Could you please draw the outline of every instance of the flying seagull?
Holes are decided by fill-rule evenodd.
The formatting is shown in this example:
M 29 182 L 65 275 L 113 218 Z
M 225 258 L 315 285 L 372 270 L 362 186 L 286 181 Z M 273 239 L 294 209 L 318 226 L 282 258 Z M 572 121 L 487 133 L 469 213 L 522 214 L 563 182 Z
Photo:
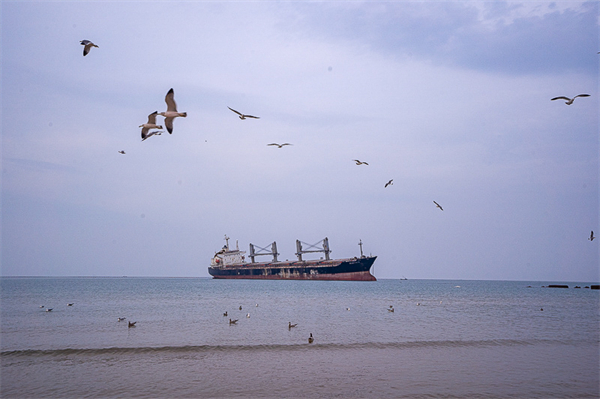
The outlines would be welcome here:
M 443 210 L 443 208 L 435 201 L 433 201 L 437 208 L 439 208 L 442 212 Z
M 167 111 L 159 113 L 157 114 L 165 117 L 165 124 L 168 132 L 172 135 L 173 127 L 173 119 L 176 117 L 186 117 L 188 112 L 178 112 L 177 109 L 176 103 L 174 99 L 174 91 L 172 87 L 168 92 L 165 97 L 165 101 L 167 104 Z
M 143 141 L 148 138 L 155 134 L 160 135 L 160 133 L 156 131 L 152 132 L 148 132 L 152 129 L 163 129 L 162 125 L 157 125 L 156 122 L 156 117 L 159 113 L 156 111 L 148 115 L 148 122 L 139 126 L 140 127 L 142 127 L 141 136 Z
M 261 119 L 258 117 L 250 115 L 243 114 L 229 107 L 228 107 L 230 110 L 237 114 L 240 119 L 243 120 L 247 118 Z
M 367 162 L 363 162 L 359 160 L 356 159 L 352 160 L 356 162 L 356 165 L 362 165 L 360 164 L 369 165 Z
M 117 152 L 121 154 L 126 154 L 124 150 L 120 150 L 120 151 Z
M 393 185 L 393 179 L 389 180 L 385 185 L 384 188 L 387 188 L 387 186 L 392 185 Z
M 588 97 L 591 95 L 587 94 L 579 94 L 572 98 L 570 98 L 563 96 L 556 97 L 551 99 L 551 101 L 557 100 L 560 99 L 566 100 L 565 104 L 567 105 L 571 105 L 577 97 Z
M 284 146 L 291 145 L 293 144 L 287 143 L 280 144 L 276 143 L 269 143 L 271 144 L 267 144 L 267 146 L 277 146 L 278 148 L 282 148 Z
M 592 230 L 590 236 L 588 239 L 588 240 L 593 241 L 596 237 L 595 238 L 594 233 Z
M 95 44 L 88 40 L 83 40 L 79 43 L 84 46 L 83 52 L 83 56 L 86 56 L 89 52 L 92 46 L 97 48 L 100 46 L 95 45 Z

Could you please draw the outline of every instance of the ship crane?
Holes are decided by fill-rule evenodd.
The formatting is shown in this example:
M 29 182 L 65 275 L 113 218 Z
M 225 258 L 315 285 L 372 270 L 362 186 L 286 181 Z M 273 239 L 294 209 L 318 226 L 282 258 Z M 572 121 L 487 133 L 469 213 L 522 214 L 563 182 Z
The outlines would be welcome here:
M 263 248 L 259 246 L 256 246 L 256 247 L 265 252 L 261 252 L 259 253 L 255 251 L 255 246 L 255 245 L 251 243 L 249 245 L 250 249 L 250 253 L 251 263 L 255 263 L 255 256 L 272 255 L 273 257 L 273 262 L 278 262 L 278 258 L 276 257 L 280 254 L 277 251 L 276 241 L 275 243 L 275 241 L 271 244 L 271 248 L 270 252 L 267 248 Z
M 329 254 L 331 253 L 329 246 L 328 239 L 326 236 L 324 239 L 314 244 L 308 244 L 299 240 L 296 240 L 297 254 L 299 261 L 303 261 L 302 255 L 306 253 L 325 253 L 325 260 L 330 260 Z M 323 249 L 303 250 L 302 245 L 303 244 L 307 245 L 310 248 L 319 248 L 316 246 L 322 242 Z

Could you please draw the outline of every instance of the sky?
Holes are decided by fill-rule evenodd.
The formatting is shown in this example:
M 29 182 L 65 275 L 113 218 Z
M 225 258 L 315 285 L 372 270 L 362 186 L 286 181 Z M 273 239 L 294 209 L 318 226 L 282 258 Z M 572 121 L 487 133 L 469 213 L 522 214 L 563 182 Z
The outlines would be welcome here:
M 600 240 L 589 241 L 590 231 L 599 236 L 599 10 L 599 2 L 352 1 L 307 2 L 227 1 L 179 2 L 1 2 L 1 276 L 128 276 L 207 277 L 210 260 L 230 236 L 230 245 L 247 251 L 250 243 L 264 248 L 276 240 L 281 260 L 294 258 L 296 239 L 312 245 L 328 236 L 333 259 L 358 256 L 360 239 L 365 253 L 378 256 L 372 271 L 378 279 L 460 279 L 599 282 Z M 166 111 L 165 94 L 173 87 L 178 110 L 188 115 L 174 119 L 174 131 L 141 141 L 140 128 L 150 113 Z M 570 105 L 550 98 L 588 93 Z M 260 118 L 241 121 L 228 107 Z M 84 57 L 81 39 L 98 44 Z M 291 142 L 281 149 L 266 144 Z M 369 163 L 356 166 L 354 158 Z

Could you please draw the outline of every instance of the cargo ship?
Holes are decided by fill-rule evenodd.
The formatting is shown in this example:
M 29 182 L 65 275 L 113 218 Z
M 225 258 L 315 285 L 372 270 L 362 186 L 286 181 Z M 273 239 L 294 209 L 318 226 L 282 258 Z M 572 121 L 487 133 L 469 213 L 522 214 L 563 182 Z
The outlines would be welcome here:
M 371 272 L 371 268 L 377 256 L 364 256 L 362 249 L 362 241 L 359 242 L 360 250 L 360 257 L 340 259 L 330 259 L 329 241 L 327 237 L 316 244 L 307 244 L 298 240 L 296 242 L 297 253 L 296 251 L 297 260 L 291 261 L 279 261 L 276 242 L 270 243 L 270 249 L 250 244 L 249 262 L 246 261 L 245 251 L 240 251 L 236 241 L 236 249 L 229 249 L 229 237 L 225 236 L 226 245 L 213 256 L 210 267 L 208 269 L 210 275 L 215 279 L 258 279 L 281 280 L 328 280 L 351 281 L 377 281 Z M 323 253 L 324 257 L 317 260 L 305 260 L 302 256 L 308 253 Z M 268 262 L 257 262 L 256 258 L 263 255 L 271 256 L 272 260 Z M 303 244 L 309 247 L 304 249 Z M 322 249 L 318 247 L 321 243 Z

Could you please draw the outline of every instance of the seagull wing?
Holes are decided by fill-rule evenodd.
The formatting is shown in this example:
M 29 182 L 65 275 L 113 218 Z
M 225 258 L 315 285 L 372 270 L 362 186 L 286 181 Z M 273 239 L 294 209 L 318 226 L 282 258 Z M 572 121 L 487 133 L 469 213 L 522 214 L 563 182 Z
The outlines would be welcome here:
M 230 110 L 237 114 L 241 116 L 245 116 L 244 115 L 237 111 L 229 107 L 228 107 Z
M 156 117 L 158 113 L 157 111 L 154 112 L 148 115 L 148 124 L 152 124 L 155 125 L 156 123 Z
M 244 117 L 249 118 L 260 119 L 260 117 L 249 115 L 243 115 Z
M 267 144 L 267 146 L 276 146 L 280 147 L 280 145 L 276 143 L 269 143 L 271 144 Z
M 170 135 L 171 133 L 172 135 L 173 127 L 173 122 L 174 118 L 173 117 L 169 117 L 164 119 L 166 128 Z
M 559 96 L 559 97 L 552 98 L 551 101 L 558 100 L 558 99 L 562 99 L 568 101 L 572 100 L 571 99 L 567 97 L 563 96 Z
M 142 127 L 141 135 L 142 141 L 149 137 L 148 133 L 150 129 L 146 127 L 144 127 L 143 129 Z
M 591 95 L 587 94 L 580 94 L 578 95 L 577 95 L 573 98 L 582 97 L 588 97 Z
M 174 92 L 173 88 L 171 88 L 166 95 L 165 100 L 165 101 L 167 105 L 167 112 L 177 112 L 177 108 L 176 103 L 174 99 Z

